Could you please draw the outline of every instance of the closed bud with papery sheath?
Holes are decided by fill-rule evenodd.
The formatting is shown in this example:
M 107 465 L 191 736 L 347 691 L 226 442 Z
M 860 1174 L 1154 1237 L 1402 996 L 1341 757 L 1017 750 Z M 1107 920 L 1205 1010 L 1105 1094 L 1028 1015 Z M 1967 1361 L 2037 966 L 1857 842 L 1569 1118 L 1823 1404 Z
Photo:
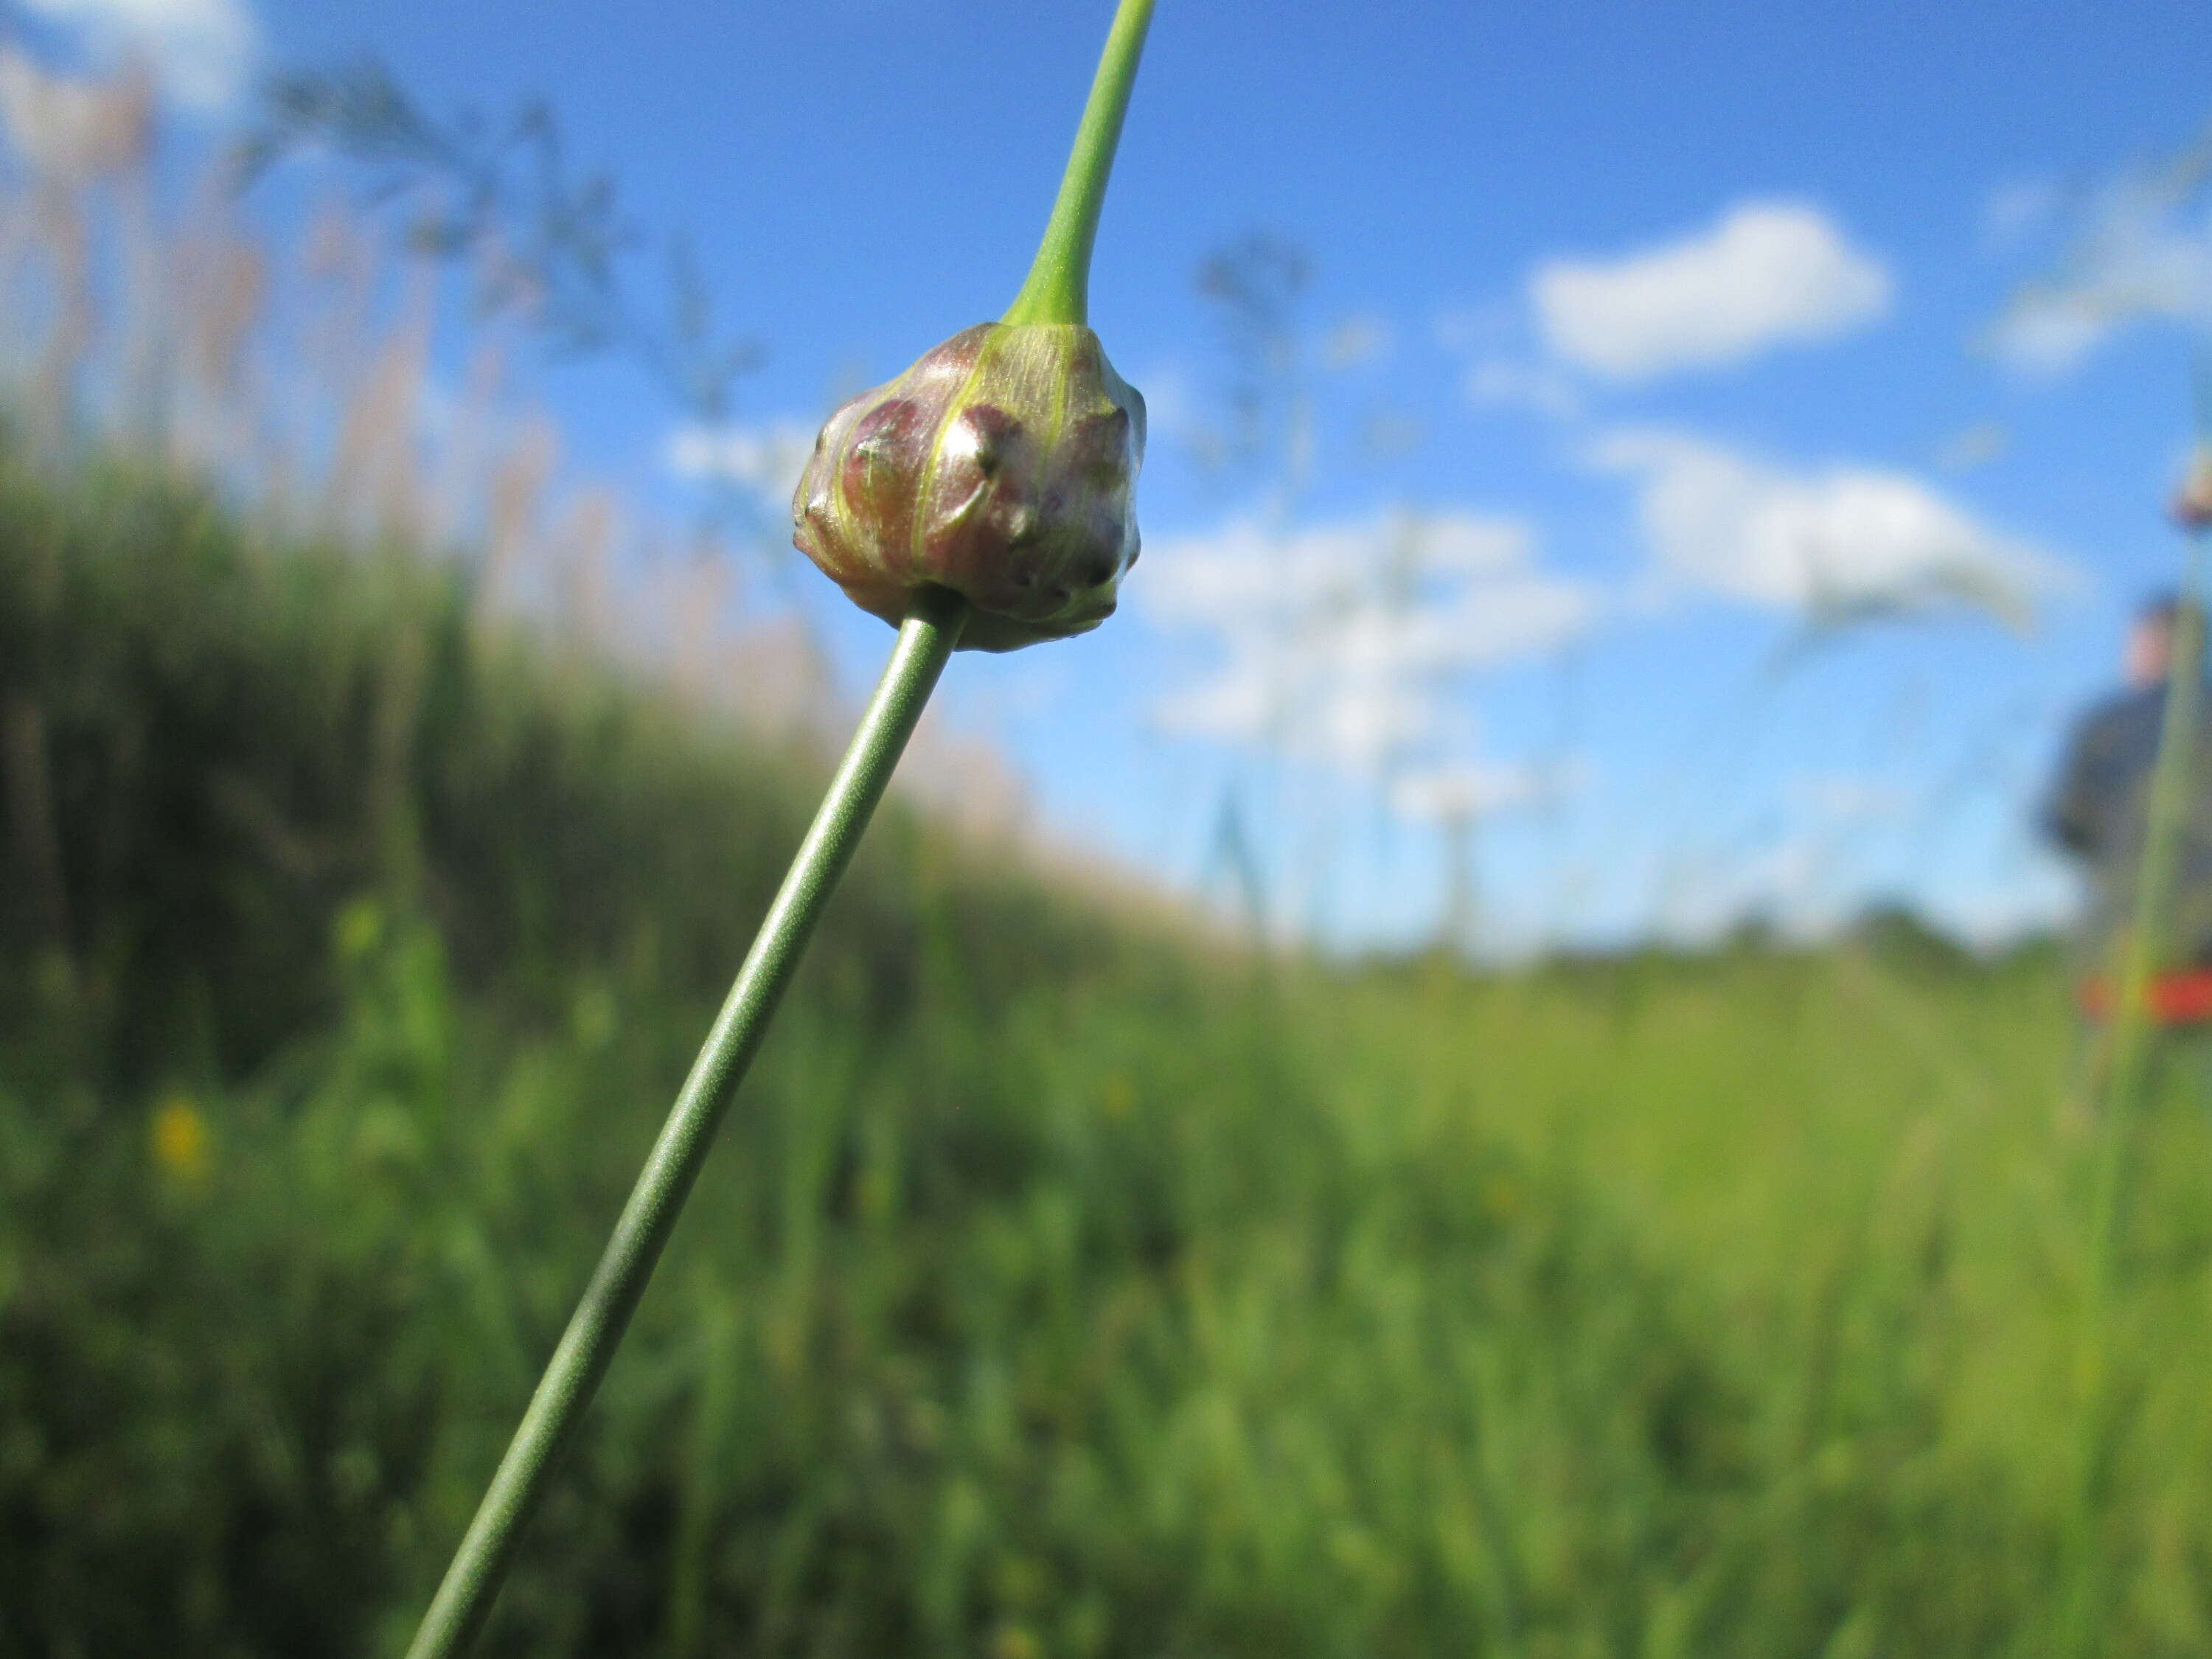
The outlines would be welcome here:
M 1119 580 L 1139 556 L 1133 494 L 1146 436 L 1143 398 L 1115 372 L 1091 328 L 1078 322 L 1000 322 L 972 326 L 928 352 L 898 377 L 844 404 L 823 428 L 794 496 L 794 542 L 861 607 L 896 625 L 906 617 L 916 589 L 933 584 L 963 594 L 969 607 L 961 647 L 999 652 L 1088 631 L 1115 611 Z
M 795 544 L 861 607 L 897 626 L 916 610 L 920 595 L 942 588 L 963 598 L 958 647 L 1000 652 L 1089 631 L 1115 611 L 1120 580 L 1139 556 L 1133 495 L 1146 435 L 1144 400 L 1111 367 L 1088 323 L 1088 273 L 1104 193 L 1153 0 L 1120 0 L 1058 195 L 1029 276 L 1000 321 L 972 326 L 927 353 L 896 379 L 845 404 L 823 428 L 793 498 Z

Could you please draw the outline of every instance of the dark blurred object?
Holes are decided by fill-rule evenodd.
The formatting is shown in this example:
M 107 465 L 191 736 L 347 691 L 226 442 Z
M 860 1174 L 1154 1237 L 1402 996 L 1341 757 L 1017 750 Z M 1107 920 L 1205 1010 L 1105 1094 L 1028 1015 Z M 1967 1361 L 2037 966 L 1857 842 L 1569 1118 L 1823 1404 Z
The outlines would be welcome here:
M 2080 861 L 2091 884 L 2091 904 L 2081 933 L 2085 965 L 2103 969 L 2114 959 L 2113 947 L 2135 914 L 2136 877 L 2146 839 L 2150 787 L 2166 715 L 2169 672 L 2185 609 L 2178 595 L 2165 592 L 2144 605 L 2130 630 L 2123 656 L 2124 690 L 2088 710 L 2071 732 L 2056 782 L 2043 811 L 2043 824 L 2051 839 Z M 2187 966 L 2212 965 L 2212 740 L 2200 735 L 2191 775 L 2195 781 L 2182 840 L 2173 915 L 2169 925 L 2175 963 Z
M 1294 497 L 1310 469 L 1312 413 L 1299 374 L 1300 307 L 1314 275 L 1311 257 L 1296 243 L 1255 230 L 1206 256 L 1195 273 L 1195 289 L 1212 307 L 1225 350 L 1228 374 L 1222 390 L 1227 430 L 1207 432 L 1199 441 L 1200 459 L 1209 466 L 1259 477 L 1271 491 Z
M 2193 456 L 2190 471 L 2171 508 L 2174 518 L 2184 528 L 2195 532 L 2212 526 L 2212 447 L 2200 445 Z

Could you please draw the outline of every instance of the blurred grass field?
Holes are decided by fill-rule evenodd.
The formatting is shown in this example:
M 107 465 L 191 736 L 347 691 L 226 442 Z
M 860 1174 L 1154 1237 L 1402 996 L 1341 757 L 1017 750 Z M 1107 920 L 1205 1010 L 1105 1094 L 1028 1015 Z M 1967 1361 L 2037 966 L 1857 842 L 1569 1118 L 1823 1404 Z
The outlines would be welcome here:
M 2212 1650 L 2210 1121 L 2187 1053 L 2137 1137 L 2120 1291 L 2108 1326 L 2085 1313 L 2094 1127 L 2065 1098 L 2076 1036 L 2055 949 L 1978 962 L 1898 921 L 1813 951 L 1759 943 L 1476 975 L 1443 958 L 1348 966 L 1255 954 L 1091 884 L 1058 884 L 899 807 L 872 832 L 507 1594 L 487 1648 L 510 1655 L 1992 1656 L 2053 1653 L 2070 1598 L 2091 1597 L 2094 1652 L 2179 1656 Z M 473 1505 L 801 826 L 821 758 L 696 708 L 540 630 L 487 622 L 469 564 L 270 536 L 201 493 L 123 462 L 0 467 L 0 686 L 9 734 L 0 962 L 0 1654 L 396 1654 Z

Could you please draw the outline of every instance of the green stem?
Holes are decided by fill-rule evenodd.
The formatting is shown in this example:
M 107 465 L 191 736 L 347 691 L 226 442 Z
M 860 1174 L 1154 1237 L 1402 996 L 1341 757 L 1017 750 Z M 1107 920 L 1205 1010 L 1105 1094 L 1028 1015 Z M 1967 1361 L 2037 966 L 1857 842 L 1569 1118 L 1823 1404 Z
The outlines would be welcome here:
M 930 588 L 920 597 L 838 770 L 623 1209 L 605 1251 L 409 1650 L 408 1659 L 446 1659 L 465 1651 L 491 1609 L 531 1513 L 553 1475 L 624 1333 L 712 1143 L 720 1117 L 757 1048 L 822 912 L 850 860 L 955 644 L 965 617 L 964 601 L 947 591 Z
M 1121 131 L 1153 9 L 1153 0 L 1120 0 L 1057 198 L 1041 245 L 1025 283 L 1001 320 L 1007 325 L 1087 324 L 1089 275 L 1097 225 Z
M 2101 1485 L 2114 1431 L 2111 1351 L 2134 1127 L 2149 1083 L 2155 1030 L 2152 988 L 2168 957 L 2173 894 L 2193 787 L 2204 665 L 2205 535 L 2193 533 L 2171 647 L 2166 702 L 2145 811 L 2144 840 L 2137 867 L 2134 908 L 2123 950 L 2092 1193 L 2088 1272 L 2078 1382 L 2083 1395 L 2073 1527 L 2074 1577 L 2063 1651 L 2087 1656 L 2095 1650 L 2106 1583 L 2096 1524 L 2102 1511 Z
M 2179 873 L 2182 833 L 2189 811 L 2203 672 L 2205 556 L 2203 532 L 2193 533 L 2181 598 L 2173 624 L 2166 703 L 2146 810 L 2145 835 L 2137 877 L 2135 908 L 2119 991 L 2110 1103 L 2113 1124 L 2134 1109 L 2147 1079 L 2154 1023 L 2150 992 L 2156 975 L 2166 965 L 2173 893 Z

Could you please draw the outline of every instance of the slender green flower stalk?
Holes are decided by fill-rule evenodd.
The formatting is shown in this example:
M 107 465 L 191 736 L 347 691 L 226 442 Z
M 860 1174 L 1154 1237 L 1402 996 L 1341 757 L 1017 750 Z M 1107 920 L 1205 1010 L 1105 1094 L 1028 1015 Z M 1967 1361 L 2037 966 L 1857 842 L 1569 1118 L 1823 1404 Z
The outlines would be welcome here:
M 579 1421 L 612 1358 L 704 1160 L 723 1111 L 757 1048 L 831 893 L 851 857 L 958 636 L 965 609 L 955 595 L 927 595 L 910 616 L 849 749 L 630 1195 L 607 1246 L 415 1639 L 409 1659 L 439 1659 L 465 1651 L 488 1613 L 513 1559 L 525 1524 L 572 1440 Z
M 448 1659 L 466 1650 L 490 1613 L 527 1524 L 614 1355 L 700 1170 L 714 1134 L 952 651 L 962 647 L 1000 651 L 1093 628 L 1114 610 L 1115 585 L 1138 553 L 1133 494 L 1144 444 L 1143 399 L 1113 372 L 1087 323 L 1088 270 L 1109 176 L 1153 2 L 1121 0 L 1052 216 L 1029 278 L 1002 321 L 964 331 L 885 386 L 850 403 L 826 425 L 794 501 L 794 542 L 864 606 L 899 629 L 890 661 L 503 1458 L 409 1650 L 409 1659 Z
M 2105 1589 L 2105 1563 L 2097 1530 L 2113 1431 L 2115 1392 L 2111 1361 L 2112 1311 L 2118 1283 L 2135 1127 L 2151 1080 L 2155 1047 L 2154 981 L 2166 964 L 2181 848 L 2195 789 L 2204 664 L 2208 530 L 2212 530 L 2212 447 L 2201 445 L 2174 514 L 2191 538 L 2169 654 L 2166 702 L 2148 794 L 2133 913 L 2120 947 L 2118 988 L 2094 1167 L 2087 1283 L 2077 1382 L 2082 1400 L 2072 1529 L 2073 1577 L 2062 1651 L 2085 1656 L 2097 1652 Z
M 2137 878 L 2135 912 L 2128 931 L 2120 973 L 2108 1102 L 2109 1122 L 2116 1130 L 2139 1108 L 2149 1079 L 2154 1047 L 2154 982 L 2171 949 L 2170 926 L 2183 830 L 2188 814 L 2201 717 L 2204 637 L 2204 532 L 2193 535 L 2184 599 L 2174 623 L 2166 703 L 2146 811 L 2145 835 Z
M 1056 202 L 1030 272 L 1001 321 L 1007 325 L 1087 325 L 1089 273 L 1105 190 L 1153 8 L 1153 0 L 1121 0 L 1109 32 Z
M 2093 1224 L 2095 1267 L 2100 1279 L 2109 1276 L 2121 1229 L 2130 1131 L 2149 1083 L 2154 1052 L 2154 983 L 2170 954 L 2173 902 L 2183 841 L 2195 788 L 2204 665 L 2207 531 L 2212 527 L 2212 448 L 2201 448 L 2176 512 L 2191 537 L 2179 603 L 2173 624 L 2159 744 L 2149 783 L 2132 915 L 2122 949 Z

